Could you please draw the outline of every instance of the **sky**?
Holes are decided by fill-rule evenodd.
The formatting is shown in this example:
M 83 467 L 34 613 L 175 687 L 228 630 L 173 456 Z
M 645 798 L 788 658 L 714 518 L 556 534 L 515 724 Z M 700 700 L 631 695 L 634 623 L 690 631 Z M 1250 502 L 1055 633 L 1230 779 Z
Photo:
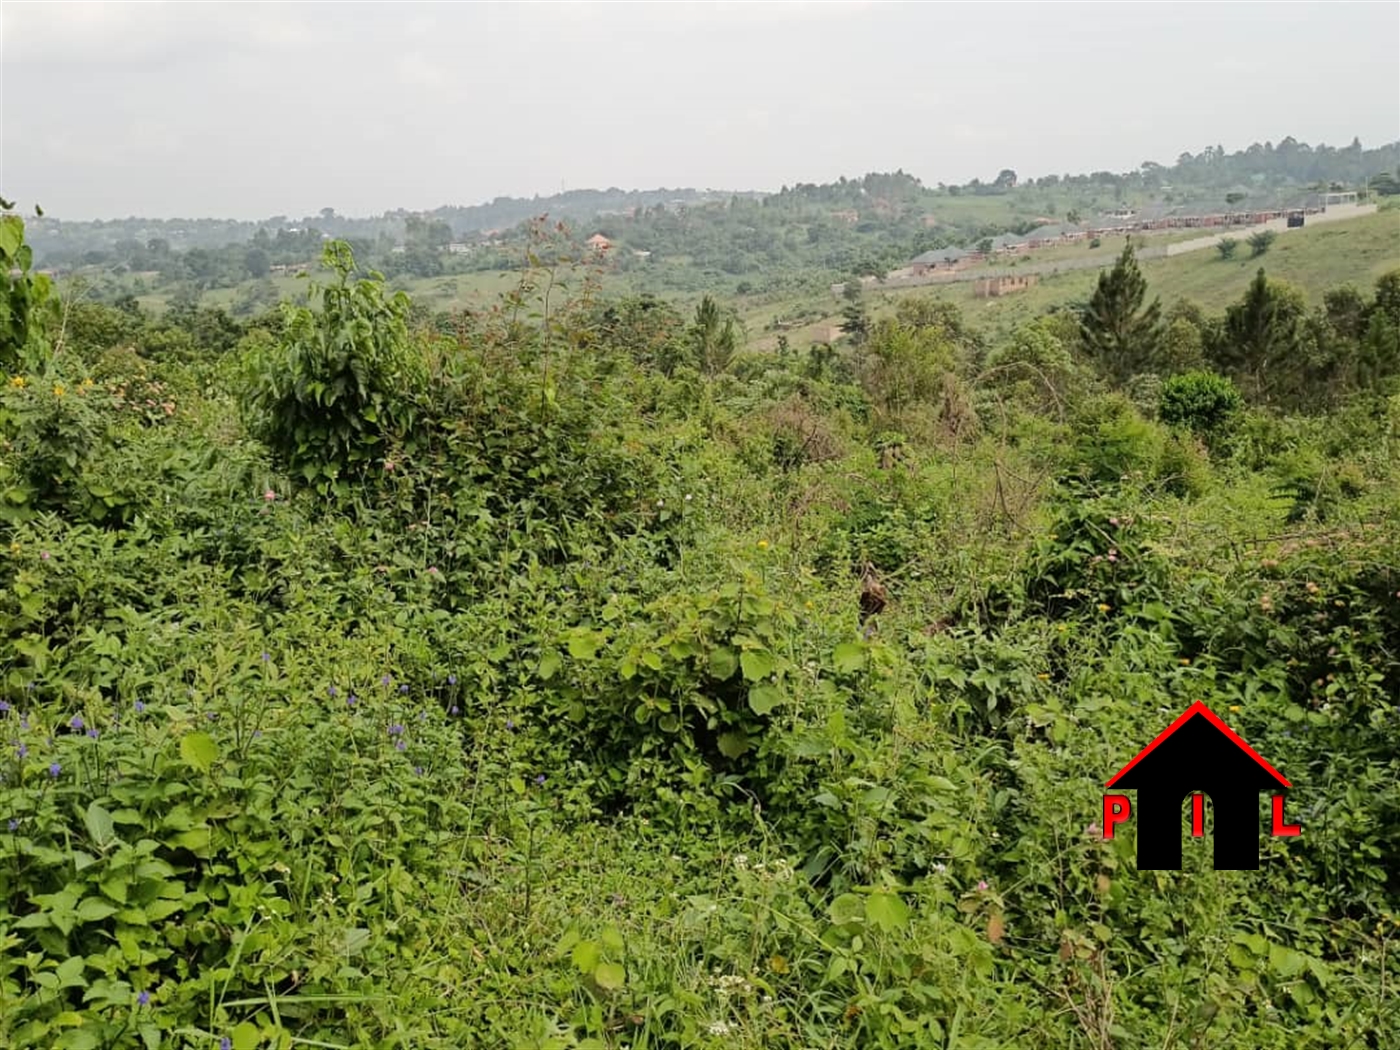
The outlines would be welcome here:
M 1290 135 L 1310 143 L 1377 145 L 1400 138 L 1400 3 L 1147 4 L 798 2 L 778 3 L 99 3 L 5 0 L 0 5 L 0 194 L 64 218 L 305 216 L 329 207 L 353 216 L 591 187 L 757 189 L 902 168 L 931 184 L 993 178 L 1007 166 L 1025 176 L 1128 169 L 1221 144 L 1229 151 Z

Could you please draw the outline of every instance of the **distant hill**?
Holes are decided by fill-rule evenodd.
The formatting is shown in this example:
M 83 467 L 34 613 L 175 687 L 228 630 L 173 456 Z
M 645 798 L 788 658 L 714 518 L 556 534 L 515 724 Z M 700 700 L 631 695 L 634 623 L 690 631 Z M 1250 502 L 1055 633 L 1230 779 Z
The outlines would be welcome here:
M 1199 213 L 1291 207 L 1312 191 L 1344 188 L 1381 194 L 1400 194 L 1400 141 L 1365 150 L 1358 140 L 1343 148 L 1302 143 L 1290 138 L 1227 153 L 1220 146 L 1180 155 L 1171 167 L 1148 161 L 1131 171 L 1021 178 L 1008 167 L 987 181 L 931 186 L 902 170 L 821 184 L 797 183 L 772 193 L 680 189 L 581 189 L 548 196 L 504 197 L 476 205 L 450 205 L 419 213 L 401 209 L 366 218 L 342 216 L 330 208 L 299 219 L 277 215 L 262 221 L 124 219 L 78 223 L 50 217 L 32 220 L 28 231 L 40 265 L 100 278 L 118 295 L 134 274 L 142 274 L 142 295 L 163 288 L 197 294 L 314 265 L 324 238 L 345 238 L 354 246 L 357 260 L 392 277 L 425 278 L 508 269 L 522 264 L 526 221 L 543 214 L 569 224 L 580 238 L 599 231 L 612 242 L 611 267 L 647 274 L 645 284 L 663 291 L 788 291 L 854 276 L 881 275 L 932 248 L 963 247 L 1056 222 L 1076 224 L 1126 210 Z

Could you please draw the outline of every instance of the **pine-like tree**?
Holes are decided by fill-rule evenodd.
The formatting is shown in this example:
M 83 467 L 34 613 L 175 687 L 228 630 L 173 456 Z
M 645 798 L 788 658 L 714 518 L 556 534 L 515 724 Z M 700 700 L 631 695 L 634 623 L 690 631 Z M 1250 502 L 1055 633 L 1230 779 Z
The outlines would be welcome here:
M 1240 378 L 1255 396 L 1265 396 L 1269 387 L 1282 378 L 1276 374 L 1280 368 L 1291 368 L 1297 363 L 1290 360 L 1295 354 L 1299 341 L 1299 309 L 1288 301 L 1266 277 L 1264 269 L 1260 268 L 1241 301 L 1227 308 L 1222 339 L 1213 356 L 1217 367 Z
M 1138 374 L 1151 370 L 1157 359 L 1163 335 L 1160 300 L 1155 299 L 1145 307 L 1147 284 L 1139 268 L 1133 247 L 1128 243 L 1111 271 L 1100 274 L 1096 291 L 1081 316 L 1081 337 L 1086 353 L 1116 382 L 1121 383 Z

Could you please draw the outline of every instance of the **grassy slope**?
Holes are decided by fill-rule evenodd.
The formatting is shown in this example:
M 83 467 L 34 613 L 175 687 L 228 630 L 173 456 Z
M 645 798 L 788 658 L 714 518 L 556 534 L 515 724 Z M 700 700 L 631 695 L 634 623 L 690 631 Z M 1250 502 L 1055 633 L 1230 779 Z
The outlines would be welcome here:
M 1381 274 L 1400 265 L 1400 212 L 1391 211 L 1348 221 L 1285 232 L 1263 258 L 1249 259 L 1245 248 L 1236 259 L 1226 262 L 1209 250 L 1142 262 L 1152 294 L 1160 296 L 1165 306 L 1180 298 L 1192 299 L 1208 311 L 1219 311 L 1240 297 L 1260 265 L 1272 276 L 1304 287 L 1311 301 L 1320 299 L 1321 291 L 1346 283 L 1367 287 Z M 970 321 L 992 333 L 1005 331 L 1060 304 L 1089 298 L 1097 280 L 1097 270 L 1082 270 L 1045 278 L 1025 293 L 990 300 L 974 298 L 972 283 L 911 288 L 871 294 L 869 303 L 876 316 L 891 313 L 901 297 L 929 296 L 956 301 Z M 756 347 L 772 347 L 776 337 L 763 328 L 770 318 L 805 308 L 824 310 L 823 324 L 839 323 L 839 302 L 832 296 L 814 296 L 807 299 L 749 305 L 744 311 Z M 1038 262 L 1090 251 L 1085 246 L 1051 249 L 1032 257 Z M 1122 240 L 1112 238 L 1096 249 L 1105 267 L 1112 264 Z M 802 345 L 815 335 L 816 324 L 788 333 L 793 345 Z

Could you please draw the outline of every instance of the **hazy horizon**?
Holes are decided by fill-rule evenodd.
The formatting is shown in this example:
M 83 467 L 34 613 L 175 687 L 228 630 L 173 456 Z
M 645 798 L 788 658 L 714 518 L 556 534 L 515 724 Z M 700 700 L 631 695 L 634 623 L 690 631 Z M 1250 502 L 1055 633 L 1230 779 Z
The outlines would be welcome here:
M 0 20 L 0 194 L 64 219 L 310 216 L 326 206 L 355 217 L 593 188 L 773 191 L 782 185 L 902 169 L 930 185 L 992 179 L 1004 167 L 1028 176 L 1129 169 L 1219 144 L 1229 152 L 1286 137 L 1342 148 L 1358 137 L 1368 148 L 1400 139 L 1400 5 L 1379 3 L 1259 5 L 902 5 L 878 3 L 437 5 L 427 4 L 44 4 L 6 0 Z

